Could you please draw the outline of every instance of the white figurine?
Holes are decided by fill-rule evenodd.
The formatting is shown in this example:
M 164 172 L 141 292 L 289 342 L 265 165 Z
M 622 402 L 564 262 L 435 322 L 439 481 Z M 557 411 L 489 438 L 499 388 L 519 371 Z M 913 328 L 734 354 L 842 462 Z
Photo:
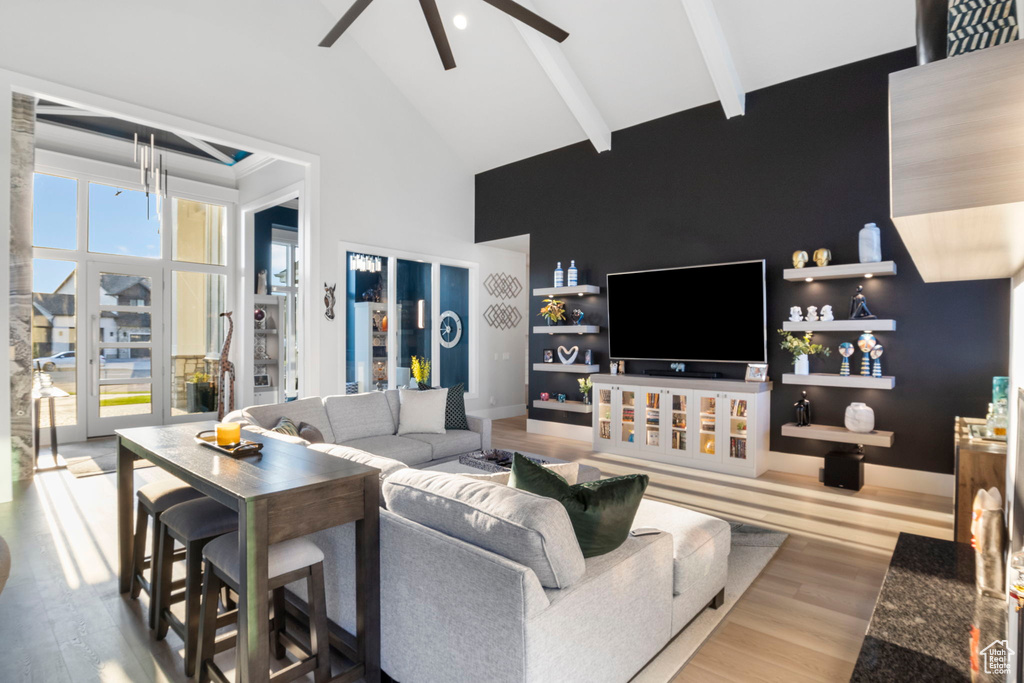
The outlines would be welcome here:
M 824 305 L 821 310 L 821 321 L 834 321 L 834 316 L 833 311 L 831 305 Z
M 794 322 L 798 322 L 803 321 L 802 311 L 801 307 L 797 306 L 793 306 L 790 310 L 790 315 L 789 320 Z
M 256 295 L 268 295 L 268 280 L 267 278 L 268 274 L 266 269 L 261 269 L 258 274 L 257 287 Z
M 814 322 L 819 320 L 818 311 L 817 306 L 809 306 L 808 311 L 806 317 L 806 321 L 810 322 Z

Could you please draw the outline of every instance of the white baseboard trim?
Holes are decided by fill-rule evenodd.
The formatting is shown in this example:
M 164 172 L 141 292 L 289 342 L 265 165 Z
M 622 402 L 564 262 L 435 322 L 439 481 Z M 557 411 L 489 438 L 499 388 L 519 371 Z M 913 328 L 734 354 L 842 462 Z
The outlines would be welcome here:
M 593 431 L 591 426 L 572 425 L 556 422 L 532 419 L 527 419 L 527 432 L 530 433 L 571 439 L 586 442 L 593 442 Z
M 891 467 L 867 463 L 864 467 L 865 485 L 870 485 L 928 494 L 953 497 L 955 489 L 955 479 L 953 475 Z M 824 466 L 824 457 L 801 455 L 772 451 L 767 454 L 767 470 L 807 475 L 817 477 L 820 469 Z
M 492 419 L 502 419 L 524 415 L 527 413 L 527 408 L 526 403 L 522 404 L 475 410 L 467 409 L 467 414 L 483 418 Z

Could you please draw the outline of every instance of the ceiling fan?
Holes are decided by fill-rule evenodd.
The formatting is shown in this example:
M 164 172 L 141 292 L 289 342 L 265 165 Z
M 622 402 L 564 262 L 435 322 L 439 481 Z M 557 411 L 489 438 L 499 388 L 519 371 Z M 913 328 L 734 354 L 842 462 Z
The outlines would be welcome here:
M 568 38 L 569 33 L 512 0 L 482 0 L 487 3 L 545 35 L 560 43 Z M 435 0 L 418 0 L 445 70 L 454 69 L 456 65 Z M 331 47 L 369 5 L 373 0 L 356 0 L 318 45 L 322 47 Z

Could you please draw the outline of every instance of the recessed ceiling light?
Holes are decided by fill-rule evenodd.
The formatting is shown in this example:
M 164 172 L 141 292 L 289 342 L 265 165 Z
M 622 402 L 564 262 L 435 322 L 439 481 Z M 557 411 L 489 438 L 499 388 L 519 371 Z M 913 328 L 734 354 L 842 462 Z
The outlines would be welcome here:
M 456 28 L 460 30 L 464 30 L 468 27 L 468 22 L 467 17 L 463 14 L 456 14 L 453 19 L 453 23 Z

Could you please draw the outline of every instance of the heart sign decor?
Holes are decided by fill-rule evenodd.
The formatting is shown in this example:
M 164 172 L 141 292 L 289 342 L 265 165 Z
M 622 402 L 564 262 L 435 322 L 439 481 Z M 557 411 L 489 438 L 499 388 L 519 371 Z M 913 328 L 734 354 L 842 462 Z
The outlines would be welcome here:
M 579 351 L 579 347 L 575 346 L 570 349 L 560 345 L 557 351 L 559 359 L 563 364 L 569 365 L 574 363 Z

